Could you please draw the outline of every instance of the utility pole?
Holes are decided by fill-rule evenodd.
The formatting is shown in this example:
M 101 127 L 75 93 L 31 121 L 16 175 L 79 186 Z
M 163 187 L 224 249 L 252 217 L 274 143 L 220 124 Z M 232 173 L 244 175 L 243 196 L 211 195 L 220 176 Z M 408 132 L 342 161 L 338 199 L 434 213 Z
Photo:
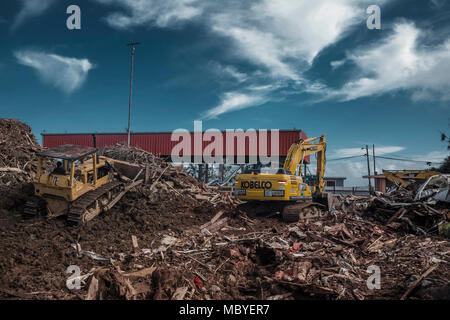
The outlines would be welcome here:
M 373 163 L 374 171 L 374 175 L 377 175 L 376 169 L 375 154 L 375 146 L 373 143 Z
M 131 46 L 132 47 L 131 54 L 131 63 L 130 82 L 130 88 L 129 105 L 128 124 L 128 146 L 130 146 L 130 142 L 131 116 L 132 94 L 132 86 L 133 74 L 134 54 L 135 50 L 135 46 L 140 44 L 140 42 L 135 42 L 133 43 L 128 43 L 127 46 Z
M 369 194 L 372 194 L 371 180 L 370 177 L 371 173 L 370 172 L 370 165 L 369 158 L 368 145 L 366 145 L 366 157 L 367 161 L 368 175 L 368 182 L 369 190 Z

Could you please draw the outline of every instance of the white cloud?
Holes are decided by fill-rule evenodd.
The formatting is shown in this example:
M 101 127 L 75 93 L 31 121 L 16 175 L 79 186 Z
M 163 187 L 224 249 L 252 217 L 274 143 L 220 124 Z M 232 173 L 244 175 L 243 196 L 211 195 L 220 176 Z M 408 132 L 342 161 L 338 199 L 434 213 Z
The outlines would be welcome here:
M 129 13 L 116 12 L 109 15 L 106 18 L 107 23 L 114 28 L 125 29 L 143 25 L 155 25 L 159 27 L 166 27 L 179 22 L 191 20 L 202 13 L 201 3 L 197 0 L 166 0 L 162 1 L 158 0 L 95 0 L 103 4 L 116 5 L 123 7 Z
M 362 0 L 319 0 L 315 1 L 301 0 L 255 1 L 249 8 L 243 8 L 235 5 L 210 16 L 208 22 L 213 31 L 231 39 L 237 48 L 240 56 L 257 65 L 265 67 L 272 76 L 298 81 L 302 81 L 302 72 L 309 67 L 313 60 L 321 50 L 340 39 L 350 27 L 363 20 L 365 7 L 370 1 Z
M 268 101 L 268 97 L 262 93 L 254 92 L 250 93 L 238 92 L 226 92 L 223 96 L 219 105 L 213 108 L 206 111 L 203 115 L 202 119 L 211 119 L 216 118 L 220 115 L 229 112 L 239 110 L 250 107 L 261 105 Z
M 23 6 L 21 10 L 16 17 L 12 25 L 12 29 L 15 29 L 24 23 L 26 19 L 34 17 L 40 15 L 48 9 L 54 2 L 54 0 L 21 0 Z
M 276 82 L 269 84 L 250 84 L 239 90 L 229 91 L 222 95 L 220 103 L 217 106 L 210 109 L 203 113 L 202 118 L 206 120 L 210 119 L 214 119 L 223 114 L 234 111 L 241 110 L 246 108 L 259 106 L 264 104 L 269 101 L 273 101 L 274 99 L 271 95 L 271 93 L 280 88 L 280 84 Z
M 112 27 L 124 29 L 141 26 L 169 27 L 181 21 L 195 21 L 205 25 L 212 35 L 228 39 L 232 45 L 227 54 L 250 63 L 262 74 L 255 80 L 253 76 L 248 78 L 232 69 L 224 70 L 241 82 L 245 79 L 246 85 L 269 85 L 274 82 L 284 81 L 284 88 L 292 85 L 309 87 L 313 90 L 318 87 L 304 79 L 303 74 L 311 65 L 315 57 L 326 47 L 338 41 L 353 27 L 364 22 L 366 16 L 365 10 L 372 0 L 257 0 L 249 2 L 243 1 L 175 0 L 158 1 L 152 0 L 95 0 L 100 3 L 121 6 L 127 13 L 118 12 L 107 15 L 107 21 Z M 247 93 L 251 88 L 247 87 L 235 92 L 230 88 L 219 105 L 212 109 L 218 111 L 215 115 L 251 106 L 253 100 L 257 106 L 269 98 Z M 394 0 L 380 0 L 380 4 Z M 266 83 L 261 83 L 263 78 Z
M 445 4 L 447 0 L 431 0 L 432 5 L 436 7 L 436 8 L 440 8 Z
M 400 90 L 413 90 L 412 98 L 416 100 L 423 99 L 450 100 L 450 39 L 438 46 L 433 47 L 419 48 L 418 43 L 419 38 L 424 35 L 414 24 L 406 22 L 396 24 L 391 35 L 379 43 L 368 48 L 358 50 L 348 55 L 348 59 L 353 61 L 360 70 L 361 76 L 348 82 L 339 90 L 330 90 L 330 97 L 339 97 L 345 101 L 368 96 L 379 95 Z
M 361 148 L 343 148 L 335 150 L 334 151 L 330 153 L 330 157 L 336 158 L 347 157 L 355 156 L 363 154 L 367 153 L 366 152 L 365 147 L 363 151 Z M 400 146 L 376 146 L 376 155 L 380 156 L 405 150 L 405 148 Z
M 244 72 L 240 72 L 237 68 L 231 65 L 227 65 L 225 66 L 219 63 L 215 62 L 211 62 L 210 64 L 211 68 L 216 75 L 220 78 L 228 78 L 238 82 L 238 83 L 242 83 L 246 81 L 248 79 L 248 75 Z
M 148 0 L 94 0 L 101 3 L 119 6 L 124 10 L 107 15 L 107 23 L 116 28 L 127 29 L 138 26 L 170 27 L 180 22 L 193 21 L 204 25 L 213 37 L 228 40 L 231 45 L 226 50 L 227 57 L 232 57 L 222 71 L 246 86 L 237 90 L 228 86 L 221 102 L 205 114 L 216 109 L 214 116 L 246 107 L 256 106 L 272 98 L 266 93 L 263 98 L 252 91 L 251 85 L 262 86 L 277 82 L 287 95 L 290 92 L 316 94 L 320 99 L 337 99 L 343 101 L 395 92 L 401 90 L 408 90 L 413 100 L 450 100 L 450 40 L 438 46 L 432 47 L 419 47 L 420 37 L 427 35 L 411 23 L 401 22 L 396 24 L 391 35 L 386 30 L 382 35 L 389 35 L 376 44 L 349 52 L 344 60 L 330 62 L 333 69 L 342 68 L 349 62 L 357 67 L 357 71 L 351 79 L 339 89 L 329 88 L 320 83 L 311 81 L 305 78 L 305 73 L 311 66 L 317 55 L 327 47 L 336 43 L 356 27 L 365 28 L 366 11 L 367 6 L 373 4 L 373 0 L 260 0 L 250 1 L 168 0 L 164 1 Z M 248 62 L 261 73 L 258 77 L 241 73 L 231 65 L 235 59 Z M 396 1 L 394 0 L 381 0 L 376 3 L 381 5 Z M 441 0 L 433 0 L 433 4 L 442 4 Z
M 14 54 L 18 62 L 23 65 L 28 66 L 36 70 L 43 81 L 63 90 L 65 93 L 70 93 L 79 88 L 85 81 L 88 73 L 93 67 L 93 66 L 88 59 L 79 59 L 68 57 L 59 56 L 59 55 L 42 52 L 25 50 L 26 51 L 16 51 Z
M 340 67 L 345 64 L 346 60 L 344 59 L 342 60 L 334 61 L 330 62 L 331 67 L 334 69 L 336 69 Z

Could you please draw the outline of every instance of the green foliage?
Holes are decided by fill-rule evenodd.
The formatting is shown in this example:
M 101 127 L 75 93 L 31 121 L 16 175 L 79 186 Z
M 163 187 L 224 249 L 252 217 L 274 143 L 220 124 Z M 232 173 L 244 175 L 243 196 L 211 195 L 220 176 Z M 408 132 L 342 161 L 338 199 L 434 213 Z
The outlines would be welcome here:
M 444 173 L 450 173 L 450 156 L 448 156 L 444 161 L 444 162 L 438 169 L 439 172 Z

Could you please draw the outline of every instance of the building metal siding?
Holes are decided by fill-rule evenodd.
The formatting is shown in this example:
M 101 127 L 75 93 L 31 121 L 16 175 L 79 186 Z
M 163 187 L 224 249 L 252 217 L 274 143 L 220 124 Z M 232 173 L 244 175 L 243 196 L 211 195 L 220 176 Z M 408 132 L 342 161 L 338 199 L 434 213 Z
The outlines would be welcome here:
M 130 139 L 131 145 L 152 153 L 165 156 L 170 156 L 173 148 L 181 141 L 171 141 L 172 132 L 153 133 L 132 133 Z M 43 146 L 47 148 L 55 147 L 64 144 L 70 144 L 88 146 L 93 146 L 93 138 L 91 133 L 84 134 L 42 134 L 43 138 Z M 300 134 L 303 140 L 307 138 L 306 134 L 300 130 L 279 130 L 279 156 L 286 156 L 290 146 L 299 140 Z M 114 145 L 118 143 L 127 143 L 127 133 L 95 133 L 96 139 L 97 147 L 101 147 Z M 267 132 L 267 141 L 268 155 L 272 156 L 271 145 L 271 133 L 269 129 Z M 223 155 L 227 156 L 226 143 L 226 132 L 222 131 L 223 141 Z M 251 156 L 249 144 L 248 138 L 246 138 L 244 156 Z M 194 134 L 190 132 L 191 148 L 191 155 L 196 155 L 194 149 Z M 236 138 L 234 145 L 234 154 L 238 155 L 238 147 Z M 210 141 L 203 141 L 202 146 L 202 150 L 212 142 Z M 259 151 L 259 131 L 257 131 L 257 151 Z M 307 162 L 309 162 L 309 157 L 306 158 Z M 183 135 L 183 138 L 189 138 Z

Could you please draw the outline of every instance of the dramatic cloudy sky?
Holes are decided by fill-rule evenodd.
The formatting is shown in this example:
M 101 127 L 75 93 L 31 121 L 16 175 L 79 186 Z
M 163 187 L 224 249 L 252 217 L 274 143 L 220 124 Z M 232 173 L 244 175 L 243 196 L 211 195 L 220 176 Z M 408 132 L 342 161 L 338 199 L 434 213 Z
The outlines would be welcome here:
M 449 153 L 439 139 L 440 131 L 450 131 L 450 0 L 207 0 L 7 0 L 0 3 L 0 116 L 17 118 L 30 124 L 38 138 L 43 129 L 47 132 L 123 132 L 127 126 L 129 66 L 129 41 L 142 41 L 136 50 L 133 116 L 133 131 L 169 131 L 179 128 L 193 129 L 193 120 L 202 119 L 204 128 L 254 128 L 303 129 L 309 136 L 326 134 L 329 142 L 328 159 L 334 159 L 363 154 L 361 146 L 375 144 L 379 156 L 440 162 Z M 329 161 L 327 175 L 347 176 L 350 186 L 363 184 L 361 176 L 366 170 L 364 158 L 342 161 Z M 424 162 L 404 162 L 379 158 L 376 170 L 426 167 Z M 74 3 L 81 8 L 81 30 L 68 30 L 66 8 Z M 369 30 L 366 26 L 369 5 L 380 5 L 382 19 L 381 30 Z

